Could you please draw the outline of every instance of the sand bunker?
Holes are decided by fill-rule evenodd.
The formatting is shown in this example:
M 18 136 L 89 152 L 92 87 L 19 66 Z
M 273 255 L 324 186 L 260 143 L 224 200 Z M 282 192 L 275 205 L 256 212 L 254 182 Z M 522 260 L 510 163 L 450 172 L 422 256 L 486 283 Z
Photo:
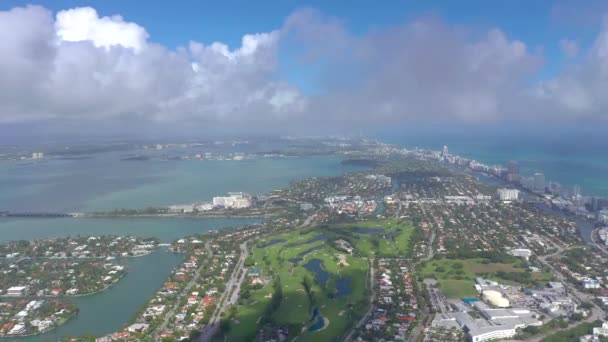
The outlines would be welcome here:
M 344 254 L 336 254 L 336 255 L 338 258 L 338 265 L 349 266 L 349 265 L 346 260 L 347 260 L 347 256 Z

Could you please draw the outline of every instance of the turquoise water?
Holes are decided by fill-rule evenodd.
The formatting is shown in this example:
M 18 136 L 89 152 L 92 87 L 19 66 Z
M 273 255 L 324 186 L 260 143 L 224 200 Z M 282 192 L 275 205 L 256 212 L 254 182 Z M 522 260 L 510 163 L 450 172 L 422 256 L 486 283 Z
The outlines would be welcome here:
M 244 191 L 264 195 L 274 189 L 285 187 L 293 180 L 316 176 L 335 175 L 362 168 L 341 165 L 340 159 L 333 157 L 288 158 L 235 161 L 166 161 L 122 162 L 116 154 L 105 154 L 82 160 L 50 160 L 40 163 L 0 162 L 0 210 L 32 212 L 40 211 L 51 212 L 106 210 L 116 208 L 139 208 L 207 200 L 216 195 L 231 191 Z M 55 341 L 64 336 L 76 336 L 85 334 L 102 335 L 120 330 L 159 288 L 175 266 L 181 262 L 182 256 L 161 250 L 147 256 L 122 260 L 129 266 L 129 272 L 122 280 L 106 291 L 95 295 L 72 299 L 80 308 L 79 316 L 58 329 L 43 335 L 17 341 Z M 186 235 L 261 221 L 254 218 L 0 218 L 0 241 L 82 235 L 117 234 L 160 238 L 165 243 Z
M 163 161 L 159 160 L 141 161 L 120 161 L 120 155 L 114 154 L 93 155 L 90 159 L 76 160 L 50 159 L 40 163 L 5 161 L 0 162 L 0 210 L 61 212 L 107 210 L 118 208 L 141 208 L 149 206 L 163 206 L 209 200 L 215 195 L 221 195 L 229 191 L 243 191 L 255 194 L 264 194 L 274 189 L 286 187 L 291 181 L 314 176 L 328 176 L 361 169 L 361 167 L 342 165 L 337 157 L 300 157 L 259 159 L 236 161 Z
M 509 160 L 518 160 L 520 164 L 520 173 L 529 176 L 536 172 L 544 173 L 547 181 L 556 181 L 566 188 L 571 188 L 575 185 L 580 185 L 584 195 L 608 196 L 608 138 L 605 134 L 597 135 L 586 135 L 574 132 L 544 132 L 537 135 L 519 135 L 516 131 L 494 132 L 479 132 L 475 133 L 454 131 L 450 132 L 441 131 L 422 135 L 396 135 L 392 134 L 385 137 L 388 142 L 411 148 L 415 147 L 439 150 L 446 144 L 449 148 L 450 153 L 477 160 L 486 164 L 501 164 L 506 166 Z
M 160 250 L 143 257 L 122 259 L 118 261 L 129 267 L 129 272 L 117 283 L 105 291 L 94 295 L 69 299 L 79 307 L 80 311 L 78 315 L 63 325 L 54 330 L 42 335 L 25 338 L 13 339 L 5 339 L 8 340 L 33 342 L 44 341 L 58 341 L 62 336 L 102 335 L 111 333 L 121 329 L 154 294 L 163 283 L 175 267 L 183 261 L 183 255 L 170 253 L 164 250 Z

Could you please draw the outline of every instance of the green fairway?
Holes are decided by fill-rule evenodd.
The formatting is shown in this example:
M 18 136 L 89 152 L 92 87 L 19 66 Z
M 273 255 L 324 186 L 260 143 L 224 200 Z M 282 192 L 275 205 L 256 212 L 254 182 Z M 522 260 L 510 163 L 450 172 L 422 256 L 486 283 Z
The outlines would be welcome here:
M 251 340 L 266 321 L 271 321 L 273 326 L 289 327 L 290 340 L 296 337 L 300 341 L 329 341 L 341 339 L 367 309 L 370 292 L 368 288 L 369 269 L 368 256 L 402 256 L 408 252 L 409 240 L 413 230 L 409 224 L 396 220 L 385 220 L 321 226 L 269 236 L 254 243 L 250 260 L 261 273 L 267 284 L 261 288 L 250 291 L 250 296 L 239 301 L 236 317 L 231 321 L 229 329 L 225 335 L 229 341 Z M 308 331 L 313 308 L 318 308 L 321 315 L 330 322 L 323 330 L 315 332 Z M 270 306 L 273 289 L 272 283 L 280 278 L 281 298 L 280 305 L 271 311 L 270 319 L 265 314 Z M 354 248 L 353 255 L 346 254 L 335 247 L 335 241 L 339 239 L 347 240 Z M 367 234 L 356 231 L 361 228 L 380 229 L 377 234 Z M 307 292 L 303 283 L 305 278 L 308 279 L 311 291 Z M 310 270 L 305 267 L 312 267 L 316 263 L 317 267 Z
M 357 255 L 369 257 L 400 257 L 407 256 L 409 251 L 409 241 L 414 230 L 410 223 L 406 221 L 395 219 L 385 219 L 383 220 L 375 220 L 352 223 L 328 225 L 323 225 L 319 227 L 326 234 L 349 241 L 354 248 Z

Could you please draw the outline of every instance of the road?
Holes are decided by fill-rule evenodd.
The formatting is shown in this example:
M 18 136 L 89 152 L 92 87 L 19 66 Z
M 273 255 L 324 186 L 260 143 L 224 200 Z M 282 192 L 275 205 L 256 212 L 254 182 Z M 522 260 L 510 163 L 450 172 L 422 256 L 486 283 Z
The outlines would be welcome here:
M 226 285 L 226 289 L 220 297 L 218 304 L 211 317 L 208 324 L 201 329 L 201 334 L 197 340 L 199 342 L 207 342 L 211 340 L 214 335 L 218 332 L 222 313 L 224 313 L 229 306 L 236 303 L 240 294 L 241 285 L 246 276 L 246 272 L 243 270 L 245 261 L 249 255 L 248 246 L 249 240 L 244 242 L 240 245 L 241 253 L 236 265 Z
M 249 251 L 247 245 L 250 241 L 246 241 L 240 245 L 241 251 L 241 255 L 233 272 L 229 280 L 226 285 L 226 289 L 218 301 L 218 305 L 214 311 L 208 325 L 204 326 L 201 330 L 201 334 L 197 341 L 200 342 L 208 342 L 218 332 L 221 315 L 230 305 L 235 304 L 238 300 L 240 293 L 241 286 L 244 281 L 246 276 L 245 272 L 241 272 L 244 266 L 245 261 L 249 255 Z M 306 220 L 299 226 L 296 229 L 309 226 L 317 215 L 317 211 L 306 218 Z M 206 245 L 206 249 L 210 250 L 210 247 Z
M 352 336 L 356 329 L 360 328 L 369 318 L 371 315 L 374 307 L 374 303 L 376 299 L 375 278 L 375 269 L 374 265 L 375 259 L 371 258 L 370 261 L 370 273 L 369 284 L 371 291 L 370 301 L 369 308 L 362 318 L 358 322 L 344 339 L 343 342 L 348 342 L 352 340 Z
M 316 218 L 317 214 L 316 211 L 315 213 L 306 218 L 306 220 L 299 226 L 295 229 L 302 228 L 309 226 L 314 218 Z
M 590 235 L 591 239 L 591 240 L 601 253 L 608 256 L 608 250 L 604 244 L 600 241 L 596 241 L 598 240 L 596 237 L 597 228 L 595 229 L 593 229 Z
M 249 255 L 249 253 L 247 245 L 249 241 L 245 241 L 240 245 L 241 253 L 238 261 L 236 266 L 231 275 L 231 276 L 226 284 L 226 288 L 224 292 L 218 301 L 218 305 L 215 310 L 209 322 L 211 324 L 219 323 L 220 318 L 222 313 L 226 310 L 228 306 L 232 301 L 236 292 L 237 300 L 240 289 L 240 282 L 244 277 L 239 278 L 239 274 L 243 271 L 245 261 Z M 237 285 L 237 278 L 239 281 L 238 286 L 234 286 Z M 225 300 L 227 296 L 229 300 Z
M 419 338 L 423 331 L 423 327 L 433 318 L 425 304 L 421 318 L 410 335 L 407 341 L 418 341 Z M 432 259 L 434 256 L 434 252 L 433 245 L 436 234 L 435 229 L 431 228 L 431 233 L 429 238 L 428 243 L 427 255 L 416 264 Z M 423 205 L 421 203 L 420 206 L 421 210 L 426 220 L 426 221 L 430 222 L 427 215 L 426 211 Z M 424 291 L 426 285 L 422 282 L 418 282 L 419 291 Z
M 561 329 L 557 329 L 551 333 L 553 333 L 569 329 L 574 327 L 584 322 L 592 322 L 598 320 L 602 320 L 605 316 L 605 312 L 593 302 L 593 296 L 582 292 L 569 284 L 567 279 L 550 264 L 547 259 L 553 256 L 561 255 L 565 249 L 560 246 L 556 245 L 557 251 L 551 254 L 543 256 L 539 256 L 538 258 L 540 262 L 550 268 L 555 277 L 561 282 L 570 294 L 580 302 L 586 301 L 592 304 L 591 314 L 583 321 L 570 323 L 566 328 Z M 527 342 L 539 342 L 546 336 L 536 336 L 525 340 Z
M 175 316 L 175 313 L 179 307 L 183 298 L 188 296 L 192 288 L 197 282 L 200 277 L 200 274 L 203 269 L 207 267 L 207 265 L 204 265 L 197 269 L 193 277 L 188 283 L 169 312 L 166 313 L 164 319 L 162 323 L 155 332 L 155 335 L 157 338 L 159 333 L 165 330 L 170 319 Z

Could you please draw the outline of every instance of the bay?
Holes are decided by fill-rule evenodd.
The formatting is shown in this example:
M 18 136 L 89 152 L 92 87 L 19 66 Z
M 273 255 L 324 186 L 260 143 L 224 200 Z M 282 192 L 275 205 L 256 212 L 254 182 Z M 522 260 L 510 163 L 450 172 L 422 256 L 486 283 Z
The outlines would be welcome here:
M 0 209 L 23 212 L 62 212 L 108 210 L 116 208 L 140 208 L 208 200 L 213 196 L 232 191 L 242 191 L 264 195 L 274 189 L 286 187 L 291 181 L 316 176 L 330 176 L 363 169 L 359 167 L 342 165 L 337 157 L 264 158 L 239 161 L 159 161 L 121 161 L 119 154 L 109 153 L 76 160 L 51 159 L 38 163 L 6 161 L 0 162 Z M 102 293 L 72 299 L 80 308 L 79 315 L 57 329 L 43 335 L 16 339 L 20 341 L 56 341 L 63 336 L 102 335 L 120 330 L 159 288 L 184 256 L 160 250 L 146 256 L 121 260 L 130 268 L 128 274 L 116 284 Z M 38 239 L 64 236 L 113 234 L 160 238 L 162 242 L 169 242 L 187 235 L 247 224 L 261 222 L 260 218 L 167 218 L 144 217 L 140 218 L 0 218 L 0 241 Z
M 329 156 L 271 158 L 261 158 L 237 161 L 231 160 L 203 160 L 167 161 L 159 160 L 137 161 L 122 161 L 116 152 L 92 156 L 88 159 L 69 160 L 63 159 L 49 159 L 38 163 L 7 161 L 0 161 L 0 209 L 21 212 L 62 212 L 110 210 L 118 208 L 144 208 L 150 206 L 163 206 L 209 200 L 214 196 L 222 195 L 229 191 L 242 191 L 254 194 L 264 194 L 274 189 L 286 187 L 292 181 L 314 176 L 329 176 L 362 169 L 356 166 L 340 164 L 340 158 Z

